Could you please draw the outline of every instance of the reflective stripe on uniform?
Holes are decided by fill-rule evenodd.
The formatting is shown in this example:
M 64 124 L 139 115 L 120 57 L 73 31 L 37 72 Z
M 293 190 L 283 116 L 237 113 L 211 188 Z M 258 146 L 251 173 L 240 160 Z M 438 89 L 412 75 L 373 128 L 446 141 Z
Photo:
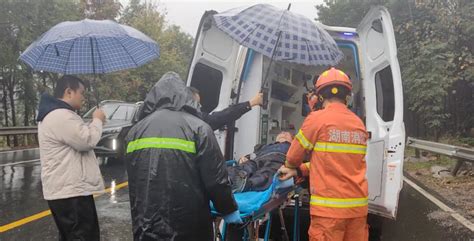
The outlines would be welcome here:
M 341 143 L 318 142 L 317 142 L 315 146 L 314 147 L 314 151 L 325 152 L 349 153 L 352 154 L 366 154 L 366 145 L 345 144 Z
M 360 207 L 367 206 L 368 204 L 368 199 L 367 197 L 363 198 L 328 198 L 311 195 L 310 203 L 311 205 L 327 207 L 340 208 L 347 208 Z
M 139 150 L 149 148 L 172 149 L 184 151 L 190 153 L 196 153 L 195 143 L 194 142 L 181 139 L 177 138 L 162 138 L 153 137 L 149 138 L 143 138 L 135 140 L 129 143 L 127 147 L 127 154 Z
M 304 149 L 308 150 L 312 150 L 313 149 L 313 145 L 307 139 L 304 135 L 302 131 L 301 132 L 301 128 L 295 137 L 297 137 L 296 138 Z

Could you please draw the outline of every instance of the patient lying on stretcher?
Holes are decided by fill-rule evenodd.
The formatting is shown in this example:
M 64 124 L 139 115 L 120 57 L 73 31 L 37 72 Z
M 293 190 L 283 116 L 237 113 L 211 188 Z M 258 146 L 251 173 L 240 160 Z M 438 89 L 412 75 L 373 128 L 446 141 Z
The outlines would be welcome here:
M 233 192 L 264 191 L 271 185 L 273 176 L 284 163 L 286 158 L 286 154 L 290 146 L 292 139 L 290 132 L 280 132 L 276 138 L 276 142 L 269 144 L 256 146 L 254 153 L 249 154 L 240 158 L 237 165 L 227 167 L 227 169 Z

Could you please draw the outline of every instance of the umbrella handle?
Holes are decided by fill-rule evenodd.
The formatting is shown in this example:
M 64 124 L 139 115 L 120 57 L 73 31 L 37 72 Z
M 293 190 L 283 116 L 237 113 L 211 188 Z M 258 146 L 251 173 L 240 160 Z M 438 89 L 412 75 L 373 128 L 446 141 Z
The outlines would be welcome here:
M 270 62 L 267 68 L 263 82 L 261 87 L 261 91 L 263 94 L 263 98 L 262 109 L 266 110 L 268 106 L 268 93 L 269 91 L 266 85 L 270 70 L 273 63 L 274 59 L 280 40 L 282 33 L 282 31 L 279 31 L 275 45 L 272 51 L 272 56 L 271 54 Z M 288 6 L 287 11 L 289 11 L 291 7 L 291 2 Z M 281 22 L 283 15 L 282 13 L 282 15 L 280 18 L 280 24 Z
M 265 111 L 267 109 L 268 105 L 268 88 L 266 87 L 267 81 L 274 59 L 275 54 L 279 43 L 282 32 L 280 31 L 277 38 L 276 44 L 273 50 L 272 56 L 270 59 L 269 65 L 268 65 L 263 82 L 261 87 L 261 91 L 263 94 L 263 102 L 262 107 Z
M 96 102 L 96 105 L 99 109 L 100 105 L 100 95 L 98 85 L 98 83 L 96 79 L 96 74 L 94 74 L 94 77 L 92 82 L 94 87 L 94 89 L 93 90 Z
M 263 94 L 263 100 L 262 107 L 265 111 L 268 107 L 268 103 L 269 93 L 269 89 L 267 88 L 262 87 L 261 91 Z
M 99 91 L 97 87 L 95 91 L 96 106 L 99 107 L 100 107 L 100 102 Z

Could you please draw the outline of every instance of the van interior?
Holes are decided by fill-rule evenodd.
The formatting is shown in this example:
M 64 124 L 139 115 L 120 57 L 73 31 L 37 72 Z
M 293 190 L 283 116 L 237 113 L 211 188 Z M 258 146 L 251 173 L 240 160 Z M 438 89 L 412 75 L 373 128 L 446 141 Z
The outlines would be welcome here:
M 259 143 L 270 143 L 275 141 L 276 135 L 282 131 L 288 131 L 294 135 L 300 127 L 309 111 L 308 107 L 305 103 L 306 94 L 308 90 L 314 88 L 314 84 L 319 74 L 325 71 L 329 67 L 325 66 L 309 66 L 292 64 L 281 62 L 274 62 L 271 67 L 268 79 L 269 95 L 268 110 L 262 110 L 262 119 L 268 118 L 268 125 L 261 127 L 263 132 Z M 338 46 L 344 54 L 344 59 L 335 67 L 341 69 L 351 78 L 353 85 L 353 93 L 352 100 L 349 104 L 351 109 L 362 119 L 364 119 L 361 85 L 356 46 L 350 42 L 338 42 Z M 266 70 L 270 61 L 269 58 L 264 58 L 263 72 Z M 267 135 L 265 137 L 265 129 L 268 129 Z M 264 120 L 262 125 L 266 125 Z

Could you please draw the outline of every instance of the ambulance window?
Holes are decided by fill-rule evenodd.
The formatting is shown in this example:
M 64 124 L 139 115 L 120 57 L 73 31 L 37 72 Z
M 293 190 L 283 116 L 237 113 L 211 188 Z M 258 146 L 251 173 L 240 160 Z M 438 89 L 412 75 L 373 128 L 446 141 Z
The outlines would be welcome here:
M 376 73 L 375 78 L 377 104 L 377 111 L 383 120 L 387 122 L 392 121 L 394 117 L 395 106 L 394 89 L 391 69 L 389 65 L 387 67 Z
M 208 113 L 215 109 L 219 103 L 219 99 L 221 87 L 223 76 L 222 72 L 218 70 L 198 62 L 195 66 L 191 82 L 191 86 L 199 90 L 200 94 L 201 102 L 202 107 L 201 110 Z

